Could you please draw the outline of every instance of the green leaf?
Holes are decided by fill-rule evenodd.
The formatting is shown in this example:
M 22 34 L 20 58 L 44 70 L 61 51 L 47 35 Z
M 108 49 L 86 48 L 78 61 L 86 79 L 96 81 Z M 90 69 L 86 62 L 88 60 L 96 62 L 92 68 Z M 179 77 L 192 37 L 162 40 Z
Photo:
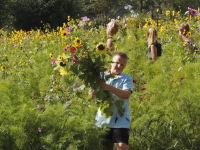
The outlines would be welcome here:
M 111 73 L 107 75 L 105 75 L 105 79 L 106 81 L 110 78 L 114 78 L 114 77 Z
M 122 118 L 123 114 L 124 116 L 125 108 L 122 108 L 123 104 L 124 106 L 124 101 L 122 100 L 117 100 L 119 101 L 115 101 L 115 105 L 116 105 L 118 109 L 118 112 Z

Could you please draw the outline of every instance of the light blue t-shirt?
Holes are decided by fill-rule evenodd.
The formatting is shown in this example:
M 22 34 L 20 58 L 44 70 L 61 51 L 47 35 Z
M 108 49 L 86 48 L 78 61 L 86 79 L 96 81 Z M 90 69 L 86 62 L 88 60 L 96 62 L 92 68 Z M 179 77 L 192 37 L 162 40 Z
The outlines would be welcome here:
M 111 92 L 110 93 L 112 97 L 115 101 L 119 100 L 123 100 L 124 102 L 124 106 L 123 104 L 122 108 L 125 108 L 124 116 L 120 117 L 119 112 L 118 114 L 118 109 L 114 104 L 113 108 L 114 107 L 113 115 L 109 118 L 105 119 L 106 114 L 102 115 L 100 108 L 97 110 L 96 119 L 96 124 L 94 124 L 98 127 L 101 127 L 105 125 L 110 128 L 126 128 L 130 129 L 130 114 L 129 103 L 129 99 L 122 99 L 117 96 Z M 109 78 L 106 82 L 106 84 L 110 85 L 116 88 L 125 90 L 126 89 L 132 90 L 131 91 L 132 93 L 133 89 L 133 81 L 131 76 L 126 74 L 121 73 L 115 78 Z

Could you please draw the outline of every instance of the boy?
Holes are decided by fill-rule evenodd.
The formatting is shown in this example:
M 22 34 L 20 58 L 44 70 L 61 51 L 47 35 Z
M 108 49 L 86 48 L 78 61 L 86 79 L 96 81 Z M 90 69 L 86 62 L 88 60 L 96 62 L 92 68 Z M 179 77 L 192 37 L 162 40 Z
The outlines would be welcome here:
M 129 131 L 130 129 L 130 116 L 129 101 L 129 97 L 133 90 L 133 81 L 131 76 L 126 74 L 123 74 L 122 72 L 126 65 L 128 60 L 128 56 L 123 52 L 116 52 L 113 57 L 112 59 L 111 68 L 111 74 L 115 77 L 113 78 L 109 78 L 108 81 L 104 82 L 105 81 L 99 81 L 98 84 L 101 89 L 101 90 L 105 90 L 110 91 L 112 97 L 115 101 L 118 100 L 123 100 L 124 102 L 123 108 L 125 109 L 124 115 L 121 117 L 118 112 L 118 108 L 114 105 L 115 108 L 113 114 L 110 118 L 105 119 L 105 113 L 103 116 L 99 107 L 96 117 L 96 126 L 101 128 L 104 124 L 105 125 L 110 128 L 110 129 L 106 136 L 106 143 L 104 143 L 104 147 L 105 146 L 107 150 L 111 150 L 113 149 L 113 145 L 115 145 L 116 149 L 119 150 L 128 150 Z M 97 90 L 92 90 L 91 95 L 92 95 L 91 99 L 94 99 L 96 94 Z

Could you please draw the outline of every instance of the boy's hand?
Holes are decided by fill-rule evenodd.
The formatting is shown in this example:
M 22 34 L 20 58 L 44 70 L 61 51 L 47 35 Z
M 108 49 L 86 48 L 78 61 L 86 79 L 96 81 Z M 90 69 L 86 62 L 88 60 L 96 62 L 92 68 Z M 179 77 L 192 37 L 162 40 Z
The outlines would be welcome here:
M 104 80 L 103 82 L 102 80 L 98 82 L 98 84 L 101 89 L 102 90 L 106 90 L 106 91 L 110 90 L 110 85 L 106 84 Z
M 120 98 L 124 99 L 128 99 L 131 93 L 131 90 L 127 89 L 119 89 L 105 83 L 105 81 L 102 81 L 102 80 L 98 82 L 98 84 L 102 91 L 103 90 L 109 91 L 113 93 Z

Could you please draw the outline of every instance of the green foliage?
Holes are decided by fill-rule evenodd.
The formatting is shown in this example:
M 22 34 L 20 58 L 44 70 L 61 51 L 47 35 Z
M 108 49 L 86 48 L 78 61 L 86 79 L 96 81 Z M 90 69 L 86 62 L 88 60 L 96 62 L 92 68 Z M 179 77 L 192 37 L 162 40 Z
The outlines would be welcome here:
M 129 11 L 124 9 L 124 6 L 128 4 L 132 6 L 132 10 L 142 13 L 146 13 L 149 12 L 152 18 L 158 18 L 162 17 L 159 14 L 167 10 L 173 11 L 181 11 L 181 15 L 186 11 L 188 7 L 194 8 L 199 5 L 198 1 L 194 0 L 186 1 L 188 0 L 181 0 L 177 1 L 171 0 L 138 0 L 134 1 L 130 0 L 95 0 L 38 0 L 1 0 L 0 5 L 0 28 L 8 29 L 12 31 L 12 30 L 16 29 L 18 30 L 22 29 L 27 31 L 33 29 L 38 28 L 45 29 L 46 24 L 49 24 L 49 29 L 56 29 L 56 27 L 68 22 L 68 15 L 75 19 L 86 16 L 95 20 L 95 26 L 96 26 L 108 23 L 109 18 L 115 18 L 115 16 L 119 16 L 127 14 Z M 157 9 L 159 9 L 159 13 L 154 12 Z

